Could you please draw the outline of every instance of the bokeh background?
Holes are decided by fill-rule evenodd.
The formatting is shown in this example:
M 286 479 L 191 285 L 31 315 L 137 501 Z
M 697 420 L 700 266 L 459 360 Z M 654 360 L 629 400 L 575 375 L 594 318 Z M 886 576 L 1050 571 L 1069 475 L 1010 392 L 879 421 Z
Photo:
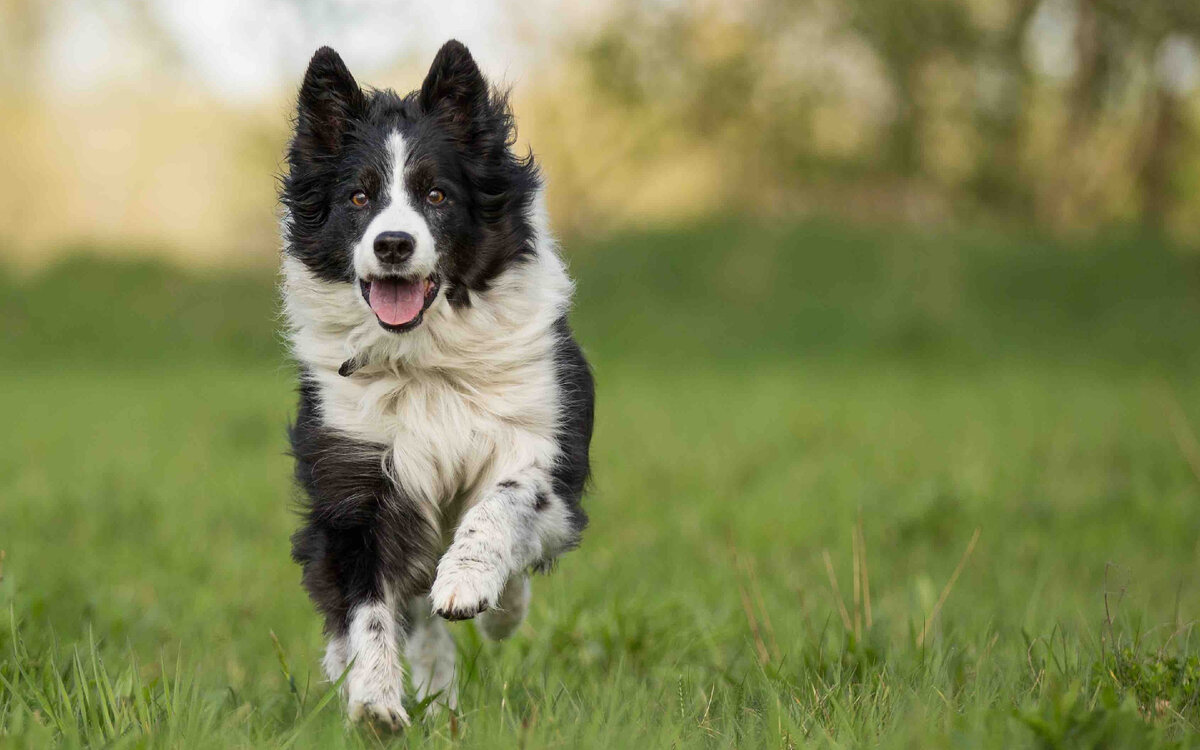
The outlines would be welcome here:
M 466 41 L 489 76 L 512 88 L 521 148 L 532 146 L 547 176 L 550 213 L 579 290 L 572 320 L 600 384 L 591 526 L 583 546 L 537 586 L 529 621 L 511 644 L 482 644 L 468 624 L 454 626 L 466 659 L 463 725 L 431 719 L 405 742 L 581 747 L 824 746 L 1143 746 L 1195 739 L 1200 720 L 1200 660 L 1190 626 L 1200 606 L 1200 4 L 1189 0 L 889 0 L 354 2 L 259 0 L 0 0 L 0 616 L 0 741 L 78 745 L 149 736 L 153 746 L 379 745 L 377 737 L 345 732 L 319 681 L 320 632 L 288 557 L 291 484 L 283 430 L 293 410 L 294 376 L 278 327 L 276 186 L 297 86 L 314 48 L 334 45 L 362 83 L 412 90 L 445 38 Z
M 836 216 L 857 221 L 902 221 L 923 226 L 958 221 L 999 221 L 1056 232 L 1075 232 L 1131 223 L 1192 243 L 1200 236 L 1200 143 L 1196 133 L 1200 8 L 1178 0 L 891 0 L 710 2 L 467 2 L 299 1 L 174 3 L 167 0 L 4 0 L 0 138 L 14 146 L 5 160 L 0 242 L 12 264 L 41 265 L 83 246 L 118 254 L 164 255 L 191 264 L 269 266 L 276 260 L 273 185 L 297 81 L 313 48 L 325 42 L 337 47 L 360 78 L 375 85 L 411 90 L 441 41 L 454 34 L 467 41 L 491 75 L 513 87 L 523 144 L 534 144 L 554 188 L 549 200 L 563 231 L 593 233 L 633 225 L 672 223 L 729 212 L 758 217 Z

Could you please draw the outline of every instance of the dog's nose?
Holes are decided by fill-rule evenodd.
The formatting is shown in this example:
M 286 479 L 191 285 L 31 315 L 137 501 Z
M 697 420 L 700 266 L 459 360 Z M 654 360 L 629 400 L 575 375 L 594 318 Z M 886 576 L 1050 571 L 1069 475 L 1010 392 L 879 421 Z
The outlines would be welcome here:
M 374 252 L 381 263 L 389 265 L 396 265 L 406 262 L 412 255 L 415 248 L 415 239 L 411 234 L 401 231 L 386 231 L 377 235 L 374 241 Z

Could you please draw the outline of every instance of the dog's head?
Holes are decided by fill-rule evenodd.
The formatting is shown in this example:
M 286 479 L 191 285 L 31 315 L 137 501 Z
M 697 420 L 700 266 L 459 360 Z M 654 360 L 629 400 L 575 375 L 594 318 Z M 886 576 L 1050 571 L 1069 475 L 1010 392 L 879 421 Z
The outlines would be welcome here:
M 451 40 L 439 50 L 420 89 L 402 97 L 389 90 L 361 89 L 337 53 L 328 47 L 318 50 L 311 61 L 301 87 L 281 199 L 286 209 L 285 250 L 321 282 L 346 285 L 362 303 L 355 308 L 365 321 L 373 318 L 387 331 L 398 335 L 421 325 L 427 309 L 443 295 L 452 308 L 471 304 L 471 294 L 483 292 L 502 271 L 531 251 L 533 238 L 528 216 L 540 180 L 532 156 L 518 158 L 510 150 L 515 137 L 513 119 L 504 94 L 490 87 L 464 44 Z

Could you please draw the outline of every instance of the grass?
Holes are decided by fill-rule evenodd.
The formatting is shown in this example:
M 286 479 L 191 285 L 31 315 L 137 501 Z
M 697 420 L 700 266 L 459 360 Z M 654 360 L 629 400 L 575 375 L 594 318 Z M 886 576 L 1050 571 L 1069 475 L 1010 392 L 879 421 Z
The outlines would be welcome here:
M 321 631 L 288 557 L 290 469 L 282 431 L 292 408 L 293 382 L 273 332 L 270 279 L 245 277 L 195 279 L 160 266 L 78 261 L 36 279 L 3 282 L 0 395 L 0 550 L 0 745 L 152 747 L 962 747 L 1185 747 L 1200 744 L 1200 585 L 1200 382 L 1195 377 L 1197 278 L 1189 257 L 1130 238 L 1080 248 L 1051 246 L 1035 238 L 933 237 L 813 225 L 762 227 L 729 223 L 571 244 L 582 291 L 575 319 L 596 366 L 600 390 L 590 530 L 553 575 L 537 579 L 530 617 L 510 642 L 483 643 L 469 624 L 453 624 L 464 666 L 460 717 L 425 713 L 397 739 L 345 727 L 340 706 L 320 676 Z

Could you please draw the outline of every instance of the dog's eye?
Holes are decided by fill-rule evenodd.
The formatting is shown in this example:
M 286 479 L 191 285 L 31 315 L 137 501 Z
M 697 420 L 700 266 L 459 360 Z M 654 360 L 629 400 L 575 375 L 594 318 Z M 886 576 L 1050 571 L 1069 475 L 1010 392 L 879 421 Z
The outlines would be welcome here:
M 438 205 L 442 203 L 446 200 L 446 195 L 442 190 L 434 188 L 427 193 L 427 201 L 432 205 Z
M 369 201 L 368 195 L 364 191 L 360 190 L 353 193 L 350 199 L 352 204 L 357 207 L 365 207 Z

